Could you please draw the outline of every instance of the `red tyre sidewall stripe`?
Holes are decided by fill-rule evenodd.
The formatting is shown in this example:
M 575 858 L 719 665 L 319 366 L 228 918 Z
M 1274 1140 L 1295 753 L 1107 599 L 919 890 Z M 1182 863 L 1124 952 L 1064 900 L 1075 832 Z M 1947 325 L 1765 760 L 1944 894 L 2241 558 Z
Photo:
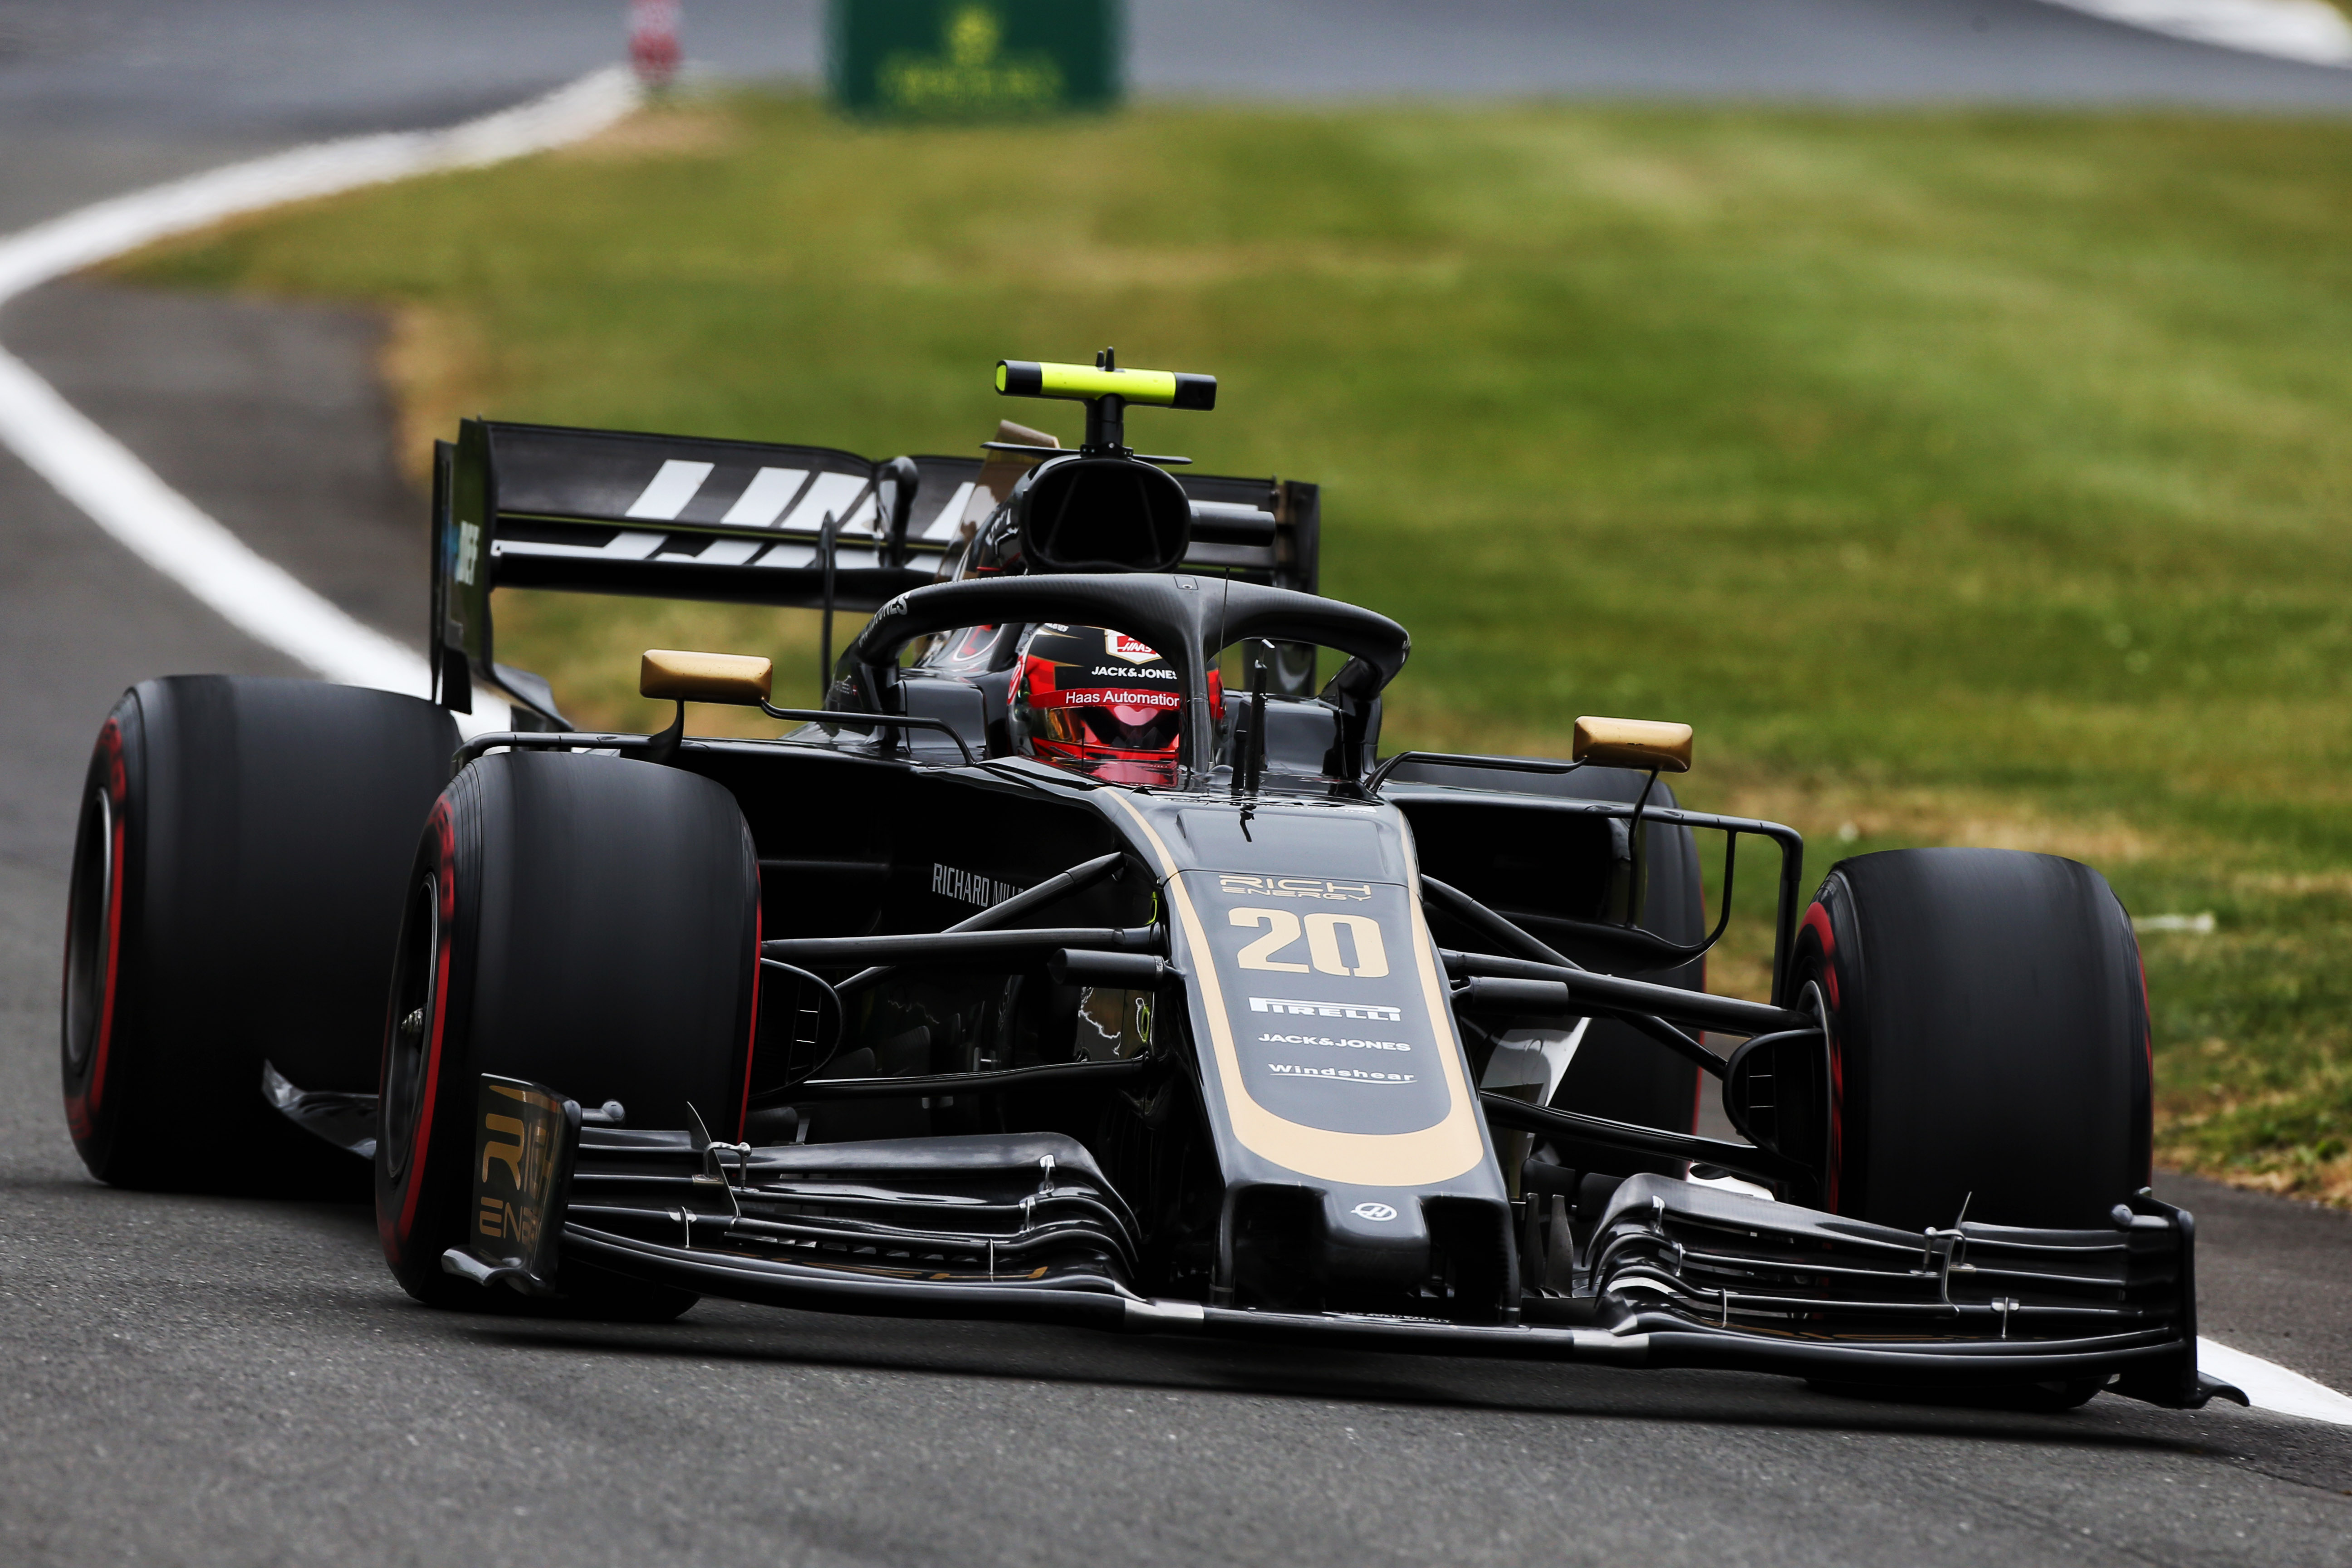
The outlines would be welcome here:
M 1801 929 L 1812 931 L 1822 944 L 1824 961 L 1823 970 L 1828 1002 L 1833 1009 L 1841 1005 L 1838 983 L 1833 963 L 1836 950 L 1835 939 L 1829 914 L 1823 905 L 1817 901 L 1810 906 L 1801 924 Z
M 408 1181 L 395 1230 L 396 1242 L 404 1247 L 412 1230 L 425 1176 L 425 1162 L 437 1106 L 437 1083 L 447 1016 L 447 1000 L 455 919 L 456 889 L 453 822 L 446 796 L 435 807 L 429 825 L 436 837 L 438 926 L 431 1028 L 421 1102 L 408 1171 Z
M 763 937 L 763 910 L 759 900 L 757 878 L 755 874 L 755 939 L 752 952 L 751 1015 L 742 1072 L 742 1088 L 734 1138 L 739 1142 L 742 1142 L 747 1122 L 749 1089 L 756 1050 L 760 997 L 761 947 Z
M 1828 1037 L 1832 1101 L 1830 1109 L 1829 1154 L 1824 1194 L 1824 1208 L 1836 1213 L 1842 1190 L 1843 1083 L 1842 1042 L 1834 1016 L 1840 1003 L 1838 980 L 1835 967 L 1836 942 L 1830 915 L 1823 905 L 1817 900 L 1810 906 L 1800 928 L 1813 933 L 1821 944 L 1825 993 L 1832 1016 L 1823 1020 Z
M 2143 1038 L 2144 1058 L 2146 1062 L 2148 1102 L 2152 1105 L 2155 1094 L 2155 1078 L 2153 1063 L 2153 1046 L 2152 1008 L 2149 998 L 2144 952 L 2139 951 L 2135 938 L 2133 945 L 2138 969 L 2143 1005 Z M 2148 1165 L 2143 1173 L 2144 1184 L 2151 1184 L 2153 1178 L 2153 1140 L 2151 1136 Z
M 104 1088 L 117 996 L 127 841 L 127 828 L 119 785 L 121 773 L 119 755 L 115 766 L 116 787 L 109 789 L 114 807 L 111 837 L 109 910 L 102 997 L 89 1089 L 89 1108 L 94 1112 L 99 1109 Z
M 110 716 L 102 726 L 97 747 L 105 763 L 104 784 L 110 809 L 109 905 L 100 1014 L 89 1074 L 80 1090 L 68 1098 L 69 1130 L 77 1139 L 88 1137 L 103 1099 L 117 996 L 127 840 L 127 772 L 123 759 L 120 721 Z
M 2143 1038 L 2144 1053 L 2152 1092 L 2154 1076 L 2153 1066 L 2152 1008 L 2149 997 L 2144 954 L 2137 952 L 2135 942 L 2135 954 L 2137 963 L 2143 1005 Z

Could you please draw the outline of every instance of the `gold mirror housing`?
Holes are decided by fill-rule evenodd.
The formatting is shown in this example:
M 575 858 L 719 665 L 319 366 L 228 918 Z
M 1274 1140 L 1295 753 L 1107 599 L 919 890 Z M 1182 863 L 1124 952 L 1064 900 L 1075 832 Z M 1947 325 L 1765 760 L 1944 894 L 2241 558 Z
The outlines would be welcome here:
M 1694 730 L 1684 723 L 1586 716 L 1576 720 L 1571 752 L 1572 761 L 1647 771 L 1685 773 L 1691 768 Z
M 764 703 L 772 690 L 772 661 L 767 658 L 674 650 L 646 650 L 641 661 L 640 693 L 646 698 L 754 706 Z

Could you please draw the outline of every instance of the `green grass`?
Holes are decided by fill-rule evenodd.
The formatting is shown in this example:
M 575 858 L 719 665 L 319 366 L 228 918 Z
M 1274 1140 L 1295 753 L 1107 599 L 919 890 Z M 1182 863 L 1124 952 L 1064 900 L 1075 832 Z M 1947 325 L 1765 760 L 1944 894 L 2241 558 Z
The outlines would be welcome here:
M 2216 932 L 2148 937 L 2168 1157 L 2251 1182 L 2352 1200 L 2352 123 L 2179 116 L 1759 111 L 1538 107 L 1289 112 L 1163 108 L 1053 127 L 902 131 L 842 126 L 805 101 L 749 96 L 669 110 L 594 149 L 314 205 L 149 254 L 129 270 L 153 282 L 383 300 L 404 310 L 399 379 L 432 424 L 473 407 L 509 417 L 829 443 L 871 452 L 969 449 L 1004 411 L 1076 436 L 1076 410 L 1001 406 L 985 377 L 997 356 L 1076 358 L 1115 342 L 1125 363 L 1218 373 L 1217 414 L 1138 413 L 1134 438 L 1221 470 L 1314 478 L 1326 485 L 1326 590 L 1392 613 L 1414 630 L 1417 657 L 1394 692 L 1391 742 L 1548 747 L 1585 710 L 1690 720 L 1702 736 L 1689 798 L 1781 816 L 1819 837 L 1814 870 L 1852 848 L 1986 840 L 2073 853 L 2101 866 L 2136 911 L 2215 912 Z M 814 632 L 793 616 L 517 602 L 505 610 L 508 657 L 545 668 L 589 717 L 624 722 L 633 649 L 695 634 L 814 668 Z M 1754 986 L 1753 946 L 1718 964 L 1719 984 Z

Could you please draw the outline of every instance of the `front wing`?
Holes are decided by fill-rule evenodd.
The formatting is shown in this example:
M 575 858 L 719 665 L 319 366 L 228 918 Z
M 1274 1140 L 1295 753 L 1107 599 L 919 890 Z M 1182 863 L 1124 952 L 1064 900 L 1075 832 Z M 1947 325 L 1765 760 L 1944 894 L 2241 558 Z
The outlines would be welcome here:
M 1974 1223 L 1913 1234 L 1662 1176 L 1635 1176 L 1622 1186 L 1594 1236 L 1589 1295 L 1526 1295 L 1516 1322 L 1466 1323 L 1370 1313 L 1272 1311 L 1147 1297 L 1135 1288 L 1137 1230 L 1122 1202 L 1076 1141 L 1044 1133 L 763 1148 L 713 1142 L 704 1131 L 583 1129 L 578 1108 L 551 1089 L 485 1077 L 478 1092 L 478 1237 L 443 1259 L 451 1273 L 536 1294 L 561 1294 L 565 1259 L 701 1293 L 781 1307 L 880 1315 L 1024 1320 L 1107 1330 L 1655 1367 L 1732 1368 L 1856 1384 L 1983 1387 L 2104 1381 L 2116 1393 L 2174 1408 L 2241 1394 L 2196 1369 L 2192 1216 L 2143 1193 L 2103 1230 L 2039 1230 Z

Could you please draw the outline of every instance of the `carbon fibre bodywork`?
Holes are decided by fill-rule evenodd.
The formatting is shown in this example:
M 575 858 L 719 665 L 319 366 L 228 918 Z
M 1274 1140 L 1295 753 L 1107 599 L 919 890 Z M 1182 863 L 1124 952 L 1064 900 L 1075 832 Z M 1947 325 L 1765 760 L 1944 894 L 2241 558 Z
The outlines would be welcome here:
M 1316 595 L 1317 490 L 1292 481 L 1171 478 L 1120 446 L 1118 397 L 1097 398 L 1082 453 L 1000 440 L 989 459 L 866 459 L 828 450 L 469 423 L 440 454 L 433 637 L 438 700 L 464 711 L 482 690 L 512 700 L 518 729 L 467 743 L 458 768 L 493 750 L 608 752 L 701 775 L 736 802 L 757 853 L 761 976 L 750 1057 L 732 1102 L 688 1106 L 688 1127 L 640 1126 L 605 1083 L 478 1079 L 473 1235 L 438 1256 L 447 1273 L 536 1295 L 566 1293 L 568 1273 L 824 1310 L 1031 1319 L 1109 1328 L 1661 1365 L 1748 1367 L 1843 1382 L 2117 1393 L 2192 1407 L 2221 1389 L 2196 1372 L 2192 1221 L 2117 1180 L 2106 1228 L 2039 1228 L 2014 1212 L 1910 1231 L 1836 1212 L 1837 1056 L 1823 988 L 1798 973 L 1802 841 L 1786 826 L 1682 809 L 1655 774 L 1539 759 L 1408 753 L 1378 760 L 1381 694 L 1411 651 L 1402 626 Z M 572 732 L 541 682 L 494 661 L 489 594 L 499 584 L 874 610 L 836 663 L 813 722 L 773 741 L 724 741 L 658 736 Z M 1038 624 L 1109 627 L 1163 658 L 1184 700 L 1164 779 L 1093 776 L 1022 755 L 1006 700 L 1017 633 Z M 1769 1000 L 1707 995 L 1703 959 L 1728 921 L 1738 847 L 1762 839 L 1778 852 Z M 1696 833 L 1724 835 L 1720 921 L 1706 920 Z M 1698 1136 L 1695 1096 L 1714 1079 L 1742 1142 Z M 280 1081 L 277 1102 L 324 1136 L 341 1110 Z M 1087 532 L 1129 489 L 1144 512 Z M 1706 1035 L 1746 1038 L 1727 1062 Z M 1318 648 L 1342 660 L 1318 688 Z
M 1581 801 L 1546 792 L 1563 764 L 1488 758 L 1390 769 L 1374 788 L 1344 763 L 1367 756 L 1377 692 L 1405 651 L 1393 623 L 1326 600 L 1171 577 L 1073 577 L 957 583 L 894 599 L 844 657 L 835 722 L 781 742 L 684 741 L 668 761 L 726 784 L 760 844 L 770 977 L 744 1127 L 579 1131 L 569 1184 L 543 1199 L 562 1257 L 676 1288 L 824 1310 L 1023 1318 L 1112 1327 L 1669 1365 L 1744 1366 L 1847 1382 L 2101 1387 L 2169 1405 L 2199 1405 L 2188 1216 L 2137 1197 L 2101 1233 L 1979 1224 L 1906 1233 L 1814 1209 L 1801 1154 L 1631 1125 L 1554 1104 L 1560 1079 L 1511 1089 L 1495 1077 L 1509 1034 L 1537 1019 L 1635 1018 L 1665 1046 L 1704 1028 L 1820 1045 L 1821 1022 L 1786 994 L 1755 1004 L 1649 981 L 1685 949 L 1638 923 L 1645 843 L 1706 827 L 1798 847 L 1786 828 L 1648 805 L 1638 777 Z M 1183 773 L 1168 788 L 1111 784 L 1018 758 L 958 756 L 919 734 L 856 721 L 898 710 L 925 680 L 895 661 L 901 642 L 949 626 L 1055 615 L 1118 625 L 1164 648 L 1197 697 L 1209 658 L 1235 634 L 1337 645 L 1352 659 L 1320 699 L 1291 700 L 1293 728 L 1252 782 L 1233 726 L 1188 730 Z M 562 1275 L 479 1246 L 447 1260 L 452 1271 L 530 1290 L 561 1290 Z M 1556 1162 L 1573 1139 L 1672 1159 L 1567 1171 Z M 1547 826 L 1548 880 L 1510 879 L 1529 824 Z M 1749 1173 L 1745 1191 L 1684 1179 L 1694 1159 Z M 560 747 L 582 737 L 515 735 L 488 742 Z M 1521 921 L 1548 927 L 1575 959 L 1530 936 Z M 1784 874 L 1780 930 L 1795 919 Z

